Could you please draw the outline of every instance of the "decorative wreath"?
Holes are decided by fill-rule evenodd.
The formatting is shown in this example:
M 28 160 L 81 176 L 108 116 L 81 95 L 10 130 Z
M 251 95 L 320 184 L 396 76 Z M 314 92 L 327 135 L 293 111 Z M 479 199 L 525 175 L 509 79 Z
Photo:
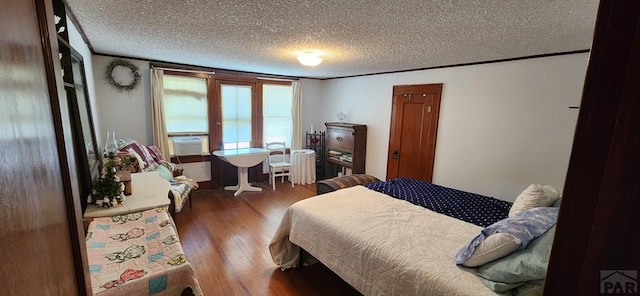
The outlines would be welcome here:
M 115 59 L 106 67 L 105 74 L 106 78 L 109 83 L 116 88 L 121 91 L 130 91 L 136 88 L 140 82 L 141 78 L 138 67 L 132 63 L 128 61 L 120 59 Z M 118 66 L 126 67 L 131 70 L 133 76 L 133 80 L 128 85 L 114 79 L 113 74 L 113 70 Z

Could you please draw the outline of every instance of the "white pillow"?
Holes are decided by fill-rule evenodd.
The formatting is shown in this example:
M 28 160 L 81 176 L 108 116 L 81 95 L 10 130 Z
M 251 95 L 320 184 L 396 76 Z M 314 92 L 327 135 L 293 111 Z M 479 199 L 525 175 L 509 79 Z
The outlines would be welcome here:
M 537 207 L 547 207 L 553 204 L 560 196 L 559 192 L 553 187 L 549 185 L 542 185 L 534 183 L 530 185 L 517 197 L 512 206 L 509 212 L 508 216 L 511 217 L 515 216 L 519 212 L 529 209 Z
M 486 238 L 475 250 L 471 256 L 462 264 L 469 267 L 476 267 L 492 261 L 506 256 L 514 252 L 520 248 L 522 244 L 520 240 L 514 236 L 508 233 L 496 233 Z

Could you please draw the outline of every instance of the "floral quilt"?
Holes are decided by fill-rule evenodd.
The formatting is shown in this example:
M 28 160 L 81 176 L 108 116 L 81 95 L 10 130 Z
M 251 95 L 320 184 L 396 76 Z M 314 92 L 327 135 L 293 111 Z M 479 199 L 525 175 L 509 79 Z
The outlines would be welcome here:
M 173 221 L 165 208 L 159 208 L 133 213 L 108 217 L 96 218 L 90 224 L 87 231 L 86 242 L 92 290 L 94 295 L 180 295 L 185 288 L 191 288 L 195 295 L 202 295 L 196 275 L 184 253 Z

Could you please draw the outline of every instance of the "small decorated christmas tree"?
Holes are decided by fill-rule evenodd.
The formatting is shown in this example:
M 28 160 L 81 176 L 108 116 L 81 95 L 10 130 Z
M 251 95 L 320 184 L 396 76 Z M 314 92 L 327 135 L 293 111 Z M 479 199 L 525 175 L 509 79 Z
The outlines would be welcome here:
M 100 177 L 94 182 L 89 202 L 98 206 L 106 207 L 119 206 L 126 198 L 124 193 L 125 185 L 120 182 L 119 178 L 116 174 L 116 166 L 119 165 L 120 159 L 116 156 L 115 152 L 108 152 L 103 159 L 103 165 Z

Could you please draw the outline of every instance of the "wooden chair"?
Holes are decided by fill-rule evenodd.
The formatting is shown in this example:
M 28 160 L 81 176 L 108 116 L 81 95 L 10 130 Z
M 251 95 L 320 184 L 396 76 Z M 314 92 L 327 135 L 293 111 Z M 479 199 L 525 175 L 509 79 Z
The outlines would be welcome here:
M 272 189 L 275 190 L 275 181 L 276 177 L 282 177 L 282 182 L 283 184 L 285 175 L 293 188 L 295 186 L 291 177 L 292 175 L 292 164 L 286 161 L 286 148 L 284 142 L 271 142 L 266 144 L 266 149 L 270 151 L 268 158 L 269 174 L 269 180 L 272 185 Z

